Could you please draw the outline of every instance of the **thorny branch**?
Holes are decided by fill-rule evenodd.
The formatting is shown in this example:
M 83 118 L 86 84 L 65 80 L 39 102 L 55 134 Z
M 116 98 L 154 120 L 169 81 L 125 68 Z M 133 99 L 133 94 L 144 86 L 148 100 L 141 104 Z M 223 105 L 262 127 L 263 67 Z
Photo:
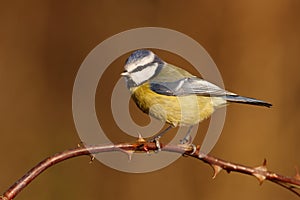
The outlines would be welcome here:
M 256 177 L 261 185 L 264 180 L 268 180 L 277 184 L 289 190 L 294 193 L 300 198 L 300 191 L 296 191 L 300 189 L 300 177 L 298 169 L 294 177 L 287 177 L 267 170 L 266 163 L 266 159 L 261 166 L 255 167 L 249 167 L 219 159 L 213 156 L 201 153 L 199 150 L 200 146 L 196 146 L 191 144 L 181 145 L 167 145 L 157 142 L 146 142 L 143 138 L 139 138 L 136 142 L 130 143 L 122 143 L 113 145 L 100 145 L 81 147 L 74 148 L 54 155 L 45 159 L 39 163 L 29 171 L 0 196 L 0 200 L 10 200 L 14 198 L 32 181 L 40 174 L 48 168 L 58 163 L 71 158 L 83 155 L 90 155 L 93 159 L 93 154 L 116 151 L 121 151 L 127 153 L 130 159 L 133 153 L 145 153 L 163 151 L 178 153 L 198 159 L 208 164 L 213 168 L 214 172 L 213 178 L 215 178 L 219 172 L 223 169 L 229 172 L 237 172 L 250 175 Z

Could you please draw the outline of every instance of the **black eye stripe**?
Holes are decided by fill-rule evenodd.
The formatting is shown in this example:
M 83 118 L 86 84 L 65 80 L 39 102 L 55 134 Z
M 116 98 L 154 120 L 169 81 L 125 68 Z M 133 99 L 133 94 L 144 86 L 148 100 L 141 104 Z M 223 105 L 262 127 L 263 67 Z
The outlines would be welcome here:
M 141 71 L 147 67 L 151 66 L 152 65 L 156 64 L 158 65 L 154 67 L 162 66 L 164 62 L 159 58 L 160 57 L 155 56 L 153 61 L 152 62 L 145 65 L 142 65 L 138 66 L 133 70 L 130 72 L 132 73 Z
M 146 68 L 150 66 L 154 66 L 157 67 L 155 64 L 155 62 L 154 62 L 144 65 L 137 66 L 135 69 L 130 72 L 132 73 L 139 72 Z

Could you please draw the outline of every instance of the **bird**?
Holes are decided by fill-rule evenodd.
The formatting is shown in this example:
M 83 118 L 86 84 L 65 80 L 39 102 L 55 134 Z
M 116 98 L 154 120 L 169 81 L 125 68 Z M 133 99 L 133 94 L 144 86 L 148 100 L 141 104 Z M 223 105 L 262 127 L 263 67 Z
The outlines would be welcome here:
M 187 134 L 179 143 L 188 143 L 191 130 L 194 125 L 199 123 L 212 115 L 215 110 L 233 103 L 247 104 L 261 106 L 270 107 L 273 105 L 264 101 L 239 95 L 225 90 L 216 85 L 196 76 L 181 68 L 166 62 L 151 51 L 147 49 L 138 49 L 132 53 L 127 59 L 125 63 L 124 70 L 120 75 L 125 78 L 125 82 L 133 100 L 139 109 L 145 113 L 169 125 L 167 128 L 155 136 L 154 141 L 160 138 L 170 129 L 179 126 L 185 126 L 189 127 Z

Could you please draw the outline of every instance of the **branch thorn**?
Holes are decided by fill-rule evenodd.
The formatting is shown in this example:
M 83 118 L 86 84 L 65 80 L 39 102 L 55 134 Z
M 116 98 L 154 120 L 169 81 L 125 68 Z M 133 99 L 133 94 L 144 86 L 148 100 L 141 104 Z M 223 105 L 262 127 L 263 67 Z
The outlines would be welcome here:
M 266 166 L 267 162 L 266 159 L 264 159 L 263 164 L 260 166 L 253 168 L 258 172 L 254 172 L 253 175 L 258 179 L 260 186 L 266 178 L 266 176 L 261 173 L 263 172 L 267 172 L 267 168 Z
M 131 161 L 132 160 L 133 152 L 134 151 L 128 151 L 127 153 L 129 161 Z
M 138 134 L 138 140 L 136 140 L 140 143 L 145 143 L 146 141 L 139 132 Z
M 223 168 L 217 165 L 212 164 L 211 167 L 213 168 L 214 172 L 213 177 L 211 178 L 215 179 L 218 174 L 219 174 L 222 169 Z
M 253 168 L 257 170 L 266 172 L 267 171 L 267 167 L 266 166 L 267 162 L 266 159 L 264 159 L 263 164 L 260 166 Z
M 90 164 L 95 160 L 95 156 L 92 154 L 88 155 L 90 156 L 90 159 L 89 164 Z
M 121 152 L 125 153 L 128 157 L 129 161 L 133 160 L 132 159 L 132 156 L 134 152 L 135 151 L 129 150 L 120 149 Z
M 253 175 L 258 179 L 260 186 L 266 178 L 267 177 L 263 175 L 258 173 L 253 173 Z
M 80 148 L 84 146 L 84 144 L 82 141 L 76 145 L 78 146 L 76 147 Z

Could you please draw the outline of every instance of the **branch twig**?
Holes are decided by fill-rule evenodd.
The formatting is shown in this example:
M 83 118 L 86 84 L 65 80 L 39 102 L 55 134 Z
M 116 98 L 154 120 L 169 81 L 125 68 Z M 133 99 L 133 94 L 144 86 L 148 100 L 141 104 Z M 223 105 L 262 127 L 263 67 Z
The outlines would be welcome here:
M 250 175 L 256 177 L 259 181 L 261 185 L 264 180 L 268 180 L 277 184 L 291 191 L 300 197 L 300 192 L 295 189 L 300 189 L 300 176 L 298 172 L 295 177 L 287 177 L 267 170 L 266 163 L 266 159 L 261 166 L 255 167 L 249 167 L 219 159 L 213 156 L 204 154 L 199 151 L 200 146 L 188 145 L 165 145 L 161 143 L 147 142 L 140 137 L 138 141 L 131 143 L 122 143 L 114 145 L 98 145 L 74 148 L 54 155 L 45 159 L 39 163 L 18 180 L 5 192 L 0 196 L 0 200 L 10 200 L 14 198 L 32 181 L 40 174 L 48 168 L 58 163 L 71 158 L 83 155 L 91 155 L 99 153 L 118 151 L 126 152 L 131 155 L 133 152 L 148 153 L 151 151 L 156 151 L 161 150 L 157 147 L 160 146 L 162 151 L 166 151 L 176 153 L 178 153 L 198 159 L 212 166 L 214 172 L 213 179 L 223 169 L 228 172 L 232 171 Z

